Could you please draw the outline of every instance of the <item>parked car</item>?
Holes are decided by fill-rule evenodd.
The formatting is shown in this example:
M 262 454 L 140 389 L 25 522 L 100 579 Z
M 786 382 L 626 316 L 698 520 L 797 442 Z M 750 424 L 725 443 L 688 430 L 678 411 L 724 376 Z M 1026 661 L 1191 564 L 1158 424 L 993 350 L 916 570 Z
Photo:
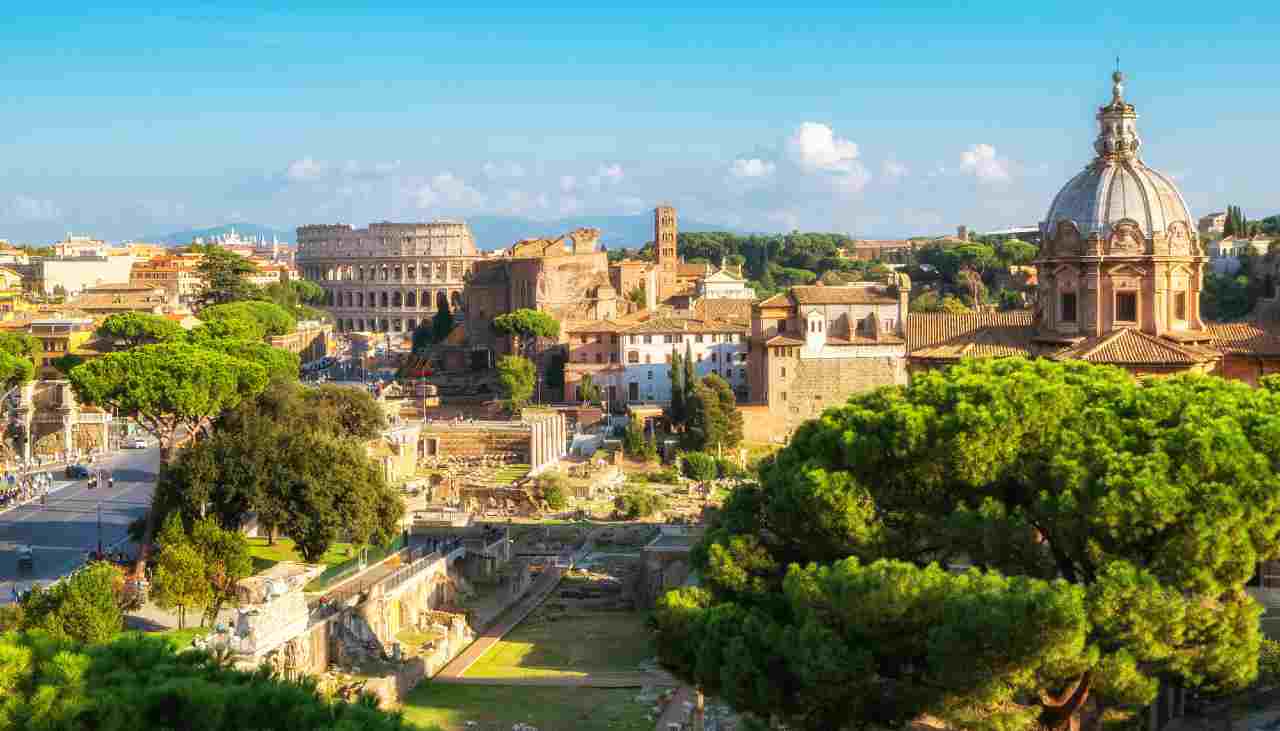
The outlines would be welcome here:
M 78 464 L 71 464 L 66 467 L 65 473 L 65 477 L 69 479 L 81 479 L 89 477 L 90 473 L 89 468 L 84 465 Z
M 127 441 L 126 447 L 130 449 L 146 449 L 148 446 L 146 439 L 141 437 L 134 437 Z

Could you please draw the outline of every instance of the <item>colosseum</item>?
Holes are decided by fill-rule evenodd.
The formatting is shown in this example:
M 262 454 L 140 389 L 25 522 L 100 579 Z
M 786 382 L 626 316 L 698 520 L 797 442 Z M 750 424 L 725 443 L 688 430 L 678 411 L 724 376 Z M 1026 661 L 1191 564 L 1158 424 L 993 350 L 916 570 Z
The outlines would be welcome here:
M 305 279 L 315 282 L 326 291 L 325 306 L 333 316 L 338 331 L 410 332 L 423 321 L 429 321 L 442 305 L 456 311 L 462 308 L 464 279 L 479 256 L 471 231 L 465 223 L 438 221 L 427 223 L 373 223 L 366 229 L 354 229 L 349 225 L 305 225 L 297 228 L 297 265 Z

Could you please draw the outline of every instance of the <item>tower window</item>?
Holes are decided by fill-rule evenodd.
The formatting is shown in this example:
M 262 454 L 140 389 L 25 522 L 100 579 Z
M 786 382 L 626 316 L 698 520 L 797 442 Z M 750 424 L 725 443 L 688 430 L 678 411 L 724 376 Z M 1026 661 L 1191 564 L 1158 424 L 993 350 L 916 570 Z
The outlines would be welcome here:
M 1174 319 L 1184 321 L 1187 319 L 1187 294 L 1184 292 L 1177 292 L 1174 296 Z
M 1122 292 L 1116 294 L 1116 320 L 1126 322 L 1137 322 L 1137 294 L 1134 292 Z
M 1061 293 L 1061 298 L 1060 317 L 1061 321 L 1074 323 L 1077 319 L 1077 305 L 1076 294 L 1072 292 Z

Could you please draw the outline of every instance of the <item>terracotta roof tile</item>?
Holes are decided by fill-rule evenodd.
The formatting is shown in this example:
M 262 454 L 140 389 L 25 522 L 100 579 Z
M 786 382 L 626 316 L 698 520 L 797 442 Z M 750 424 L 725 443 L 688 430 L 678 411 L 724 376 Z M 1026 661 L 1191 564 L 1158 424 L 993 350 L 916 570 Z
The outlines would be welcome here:
M 711 320 L 707 321 L 686 318 L 668 317 L 658 317 L 639 323 L 623 330 L 627 333 L 666 333 L 685 332 L 689 333 L 708 332 L 745 332 L 747 325 L 740 323 L 732 323 Z
M 1207 329 L 1211 336 L 1211 344 L 1213 348 L 1224 353 L 1266 356 L 1280 356 L 1280 336 L 1252 322 L 1223 323 L 1207 322 Z
M 1005 312 L 939 313 L 910 313 L 907 318 L 906 327 L 908 351 L 915 358 L 917 351 L 943 346 L 956 349 L 956 355 L 944 356 L 945 351 L 937 351 L 933 357 L 962 357 L 966 355 L 979 356 L 973 350 L 1001 352 L 1012 348 L 1022 354 L 1030 354 L 1033 331 L 1033 313 L 1026 309 Z M 967 354 L 958 351 L 971 342 L 974 346 Z
M 1216 351 L 1194 345 L 1178 343 L 1131 328 L 1124 328 L 1105 335 L 1086 338 L 1075 346 L 1060 351 L 1049 356 L 1057 360 L 1082 360 L 1094 363 L 1137 366 L 1192 365 L 1213 360 L 1220 355 Z
M 765 341 L 765 346 L 802 346 L 806 343 L 804 340 L 784 335 L 776 335 Z
M 786 292 L 773 295 L 756 304 L 759 307 L 788 307 L 792 304 Z
M 748 299 L 738 299 L 720 298 L 708 299 L 704 298 L 695 304 L 693 313 L 696 319 L 711 320 L 716 320 L 749 324 L 751 320 L 752 301 Z
M 881 285 L 856 285 L 818 286 L 798 286 L 791 288 L 790 293 L 799 305 L 816 304 L 894 304 L 898 302 L 897 295 L 893 294 L 888 287 Z

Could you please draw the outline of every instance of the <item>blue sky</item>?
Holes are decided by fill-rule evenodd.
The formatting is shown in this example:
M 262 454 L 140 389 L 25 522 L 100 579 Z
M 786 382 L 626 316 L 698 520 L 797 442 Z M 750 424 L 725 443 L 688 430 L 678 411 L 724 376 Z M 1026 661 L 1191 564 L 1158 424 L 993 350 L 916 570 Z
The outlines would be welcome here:
M 876 237 L 945 232 L 962 223 L 984 228 L 1039 221 L 1058 186 L 1090 159 L 1094 110 L 1107 99 L 1116 54 L 1129 77 L 1126 98 L 1138 106 L 1146 162 L 1176 177 L 1196 215 L 1236 202 L 1256 217 L 1279 212 L 1277 147 L 1280 3 L 1233 3 L 1226 10 L 1167 2 L 1129 2 L 1118 8 L 1051 2 L 721 5 L 655 2 L 640 5 L 492 3 L 432 7 L 312 5 L 268 13 L 244 4 L 170 5 L 164 17 L 130 5 L 60 9 L 60 16 L 21 15 L 0 26 L 0 239 L 46 241 L 71 231 L 117 239 L 240 220 L 289 227 L 302 223 L 506 214 L 548 221 L 570 215 L 635 213 L 669 200 L 689 219 L 753 230 L 831 230 Z

